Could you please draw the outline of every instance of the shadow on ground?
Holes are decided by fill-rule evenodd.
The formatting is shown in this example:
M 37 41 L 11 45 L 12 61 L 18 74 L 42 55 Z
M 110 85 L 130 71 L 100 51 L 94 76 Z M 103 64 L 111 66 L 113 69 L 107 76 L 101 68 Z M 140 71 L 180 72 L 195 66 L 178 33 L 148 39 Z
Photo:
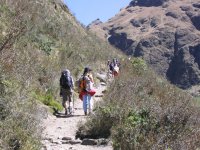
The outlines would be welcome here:
M 84 115 L 77 115 L 73 113 L 71 114 L 65 115 L 67 114 L 57 111 L 59 110 L 54 109 L 54 111 L 53 115 L 57 117 L 58 118 L 62 118 L 75 117 L 86 116 Z M 74 108 L 74 110 L 78 110 L 80 108 Z

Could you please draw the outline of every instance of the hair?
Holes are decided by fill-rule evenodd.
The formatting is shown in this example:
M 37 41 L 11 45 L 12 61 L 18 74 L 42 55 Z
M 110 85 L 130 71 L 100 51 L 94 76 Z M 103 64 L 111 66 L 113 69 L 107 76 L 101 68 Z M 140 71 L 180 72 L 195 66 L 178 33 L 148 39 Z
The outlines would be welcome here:
M 83 75 L 87 74 L 88 72 L 93 71 L 89 68 L 87 66 L 84 70 Z

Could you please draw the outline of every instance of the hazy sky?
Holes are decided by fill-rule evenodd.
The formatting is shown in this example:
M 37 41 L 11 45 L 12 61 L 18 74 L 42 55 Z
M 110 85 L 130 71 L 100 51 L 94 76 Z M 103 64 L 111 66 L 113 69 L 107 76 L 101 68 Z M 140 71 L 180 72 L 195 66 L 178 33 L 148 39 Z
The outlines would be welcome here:
M 64 0 L 65 4 L 69 7 L 70 11 L 74 14 L 77 19 L 78 20 L 85 25 L 87 25 L 98 18 L 103 22 L 107 21 L 108 19 L 112 17 L 117 13 L 118 13 L 120 9 L 126 6 L 130 3 L 131 0 Z

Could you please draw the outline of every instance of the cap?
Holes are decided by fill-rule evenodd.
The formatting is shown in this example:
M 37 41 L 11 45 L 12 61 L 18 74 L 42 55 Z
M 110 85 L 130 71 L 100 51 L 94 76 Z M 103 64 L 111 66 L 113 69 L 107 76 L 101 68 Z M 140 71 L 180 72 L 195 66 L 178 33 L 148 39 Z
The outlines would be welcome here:
M 85 68 L 85 69 L 87 72 L 92 71 L 92 69 L 88 67 Z
M 84 72 L 84 74 L 90 72 L 88 71 L 92 71 L 92 69 L 88 67 L 85 67 Z

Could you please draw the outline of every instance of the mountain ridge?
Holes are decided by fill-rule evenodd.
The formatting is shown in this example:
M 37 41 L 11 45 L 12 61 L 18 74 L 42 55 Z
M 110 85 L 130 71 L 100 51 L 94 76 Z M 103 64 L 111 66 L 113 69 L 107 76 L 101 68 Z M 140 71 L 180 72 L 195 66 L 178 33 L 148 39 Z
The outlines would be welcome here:
M 163 0 L 159 0 L 155 1 L 151 0 L 142 0 L 140 1 L 132 0 L 128 6 L 120 10 L 120 12 L 106 22 L 98 25 L 92 25 L 88 27 L 91 31 L 96 33 L 100 37 L 121 50 L 128 55 L 144 58 L 151 67 L 159 74 L 166 77 L 172 83 L 184 89 L 190 88 L 192 86 L 200 83 L 200 77 L 199 62 L 196 60 L 200 57 L 197 52 L 199 48 L 200 40 L 200 31 L 199 33 L 200 25 L 200 8 L 199 10 L 200 1 L 191 1 L 183 0 L 185 1 Z M 181 53 L 183 54 L 185 58 L 181 58 Z M 177 71 L 177 63 L 180 68 Z

